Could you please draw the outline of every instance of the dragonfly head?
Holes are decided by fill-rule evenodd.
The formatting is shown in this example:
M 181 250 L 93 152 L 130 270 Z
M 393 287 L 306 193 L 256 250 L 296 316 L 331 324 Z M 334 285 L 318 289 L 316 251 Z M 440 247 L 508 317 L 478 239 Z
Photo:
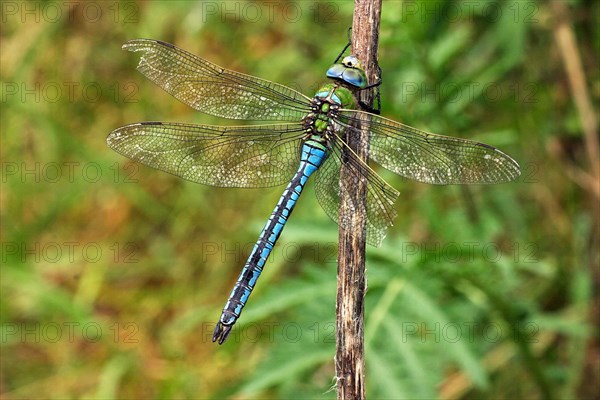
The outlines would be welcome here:
M 342 61 L 331 66 L 327 71 L 326 76 L 331 79 L 338 81 L 357 89 L 363 89 L 368 85 L 367 78 L 361 63 L 356 56 L 350 55 L 351 56 L 344 57 Z

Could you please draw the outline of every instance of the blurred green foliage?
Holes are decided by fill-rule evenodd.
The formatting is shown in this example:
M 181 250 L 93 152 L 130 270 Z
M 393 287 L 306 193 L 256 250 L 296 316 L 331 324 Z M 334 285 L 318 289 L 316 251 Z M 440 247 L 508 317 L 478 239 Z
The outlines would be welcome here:
M 352 2 L 227 1 L 79 2 L 7 2 L 2 2 L 1 219 L 2 249 L 0 394 L 8 398 L 334 398 L 336 254 L 337 227 L 327 218 L 309 189 L 300 202 L 230 340 L 220 348 L 209 340 L 216 320 L 247 255 L 283 188 L 256 190 L 207 188 L 130 162 L 107 148 L 104 140 L 111 130 L 131 122 L 157 120 L 219 124 L 232 123 L 198 113 L 173 99 L 134 70 L 139 57 L 119 50 L 124 41 L 141 36 L 164 40 L 228 68 L 276 81 L 311 95 L 324 79 L 324 73 L 345 43 L 352 16 Z M 569 1 L 569 15 L 557 15 L 548 2 L 426 1 L 384 1 L 381 25 L 382 115 L 430 131 L 479 140 L 501 148 L 520 162 L 524 173 L 518 182 L 496 186 L 438 187 L 405 181 L 393 174 L 378 170 L 391 185 L 401 190 L 396 224 L 380 249 L 368 248 L 368 288 L 365 323 L 368 397 L 375 398 L 590 398 L 598 394 L 597 319 L 598 227 L 597 197 L 573 181 L 573 171 L 589 169 L 581 125 L 553 34 L 558 16 L 572 21 L 593 102 L 599 104 L 599 3 Z

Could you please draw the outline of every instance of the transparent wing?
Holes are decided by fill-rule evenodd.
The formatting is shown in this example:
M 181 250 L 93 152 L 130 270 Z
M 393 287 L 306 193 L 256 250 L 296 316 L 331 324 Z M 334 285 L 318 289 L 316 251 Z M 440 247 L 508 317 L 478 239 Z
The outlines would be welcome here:
M 512 181 L 520 175 L 520 168 L 516 161 L 496 148 L 482 143 L 459 138 L 455 138 L 428 133 L 377 115 L 370 114 L 370 121 L 360 120 L 364 129 L 370 130 L 370 158 L 389 170 L 407 178 L 431 184 L 488 184 Z M 352 131 L 356 128 L 348 126 L 359 119 L 364 112 L 352 110 L 341 110 L 338 122 Z
M 195 182 L 220 187 L 268 187 L 282 184 L 288 181 L 298 167 L 300 158 L 300 145 L 304 133 L 299 124 L 285 124 L 223 127 L 217 126 L 154 122 L 143 122 L 120 127 L 109 134 L 107 141 L 108 146 L 122 155 L 144 164 Z
M 301 120 L 310 110 L 310 99 L 302 94 L 288 87 L 266 80 L 225 69 L 165 42 L 147 39 L 136 39 L 124 43 L 123 49 L 135 52 L 144 51 L 137 69 L 159 86 L 179 100 L 195 109 L 208 114 L 230 119 L 292 121 Z
M 346 146 L 340 139 L 336 138 L 332 151 L 327 160 L 315 174 L 315 190 L 318 201 L 330 218 L 343 227 L 348 227 L 350 215 L 364 215 L 368 243 L 374 246 L 379 246 L 386 235 L 387 228 L 392 225 L 396 215 L 394 204 L 400 193 L 390 186 L 372 170 L 354 153 L 349 150 L 343 155 L 348 157 L 347 165 L 355 183 L 367 181 L 366 212 L 359 211 L 363 208 L 360 204 L 348 204 L 340 217 L 339 211 L 340 197 L 340 172 L 342 156 L 341 146 Z

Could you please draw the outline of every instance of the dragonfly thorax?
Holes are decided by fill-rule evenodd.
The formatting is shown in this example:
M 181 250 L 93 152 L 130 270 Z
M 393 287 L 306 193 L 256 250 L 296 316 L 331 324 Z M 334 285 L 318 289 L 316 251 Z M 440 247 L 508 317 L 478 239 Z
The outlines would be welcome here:
M 326 141 L 332 132 L 333 126 L 332 122 L 338 115 L 340 108 L 351 108 L 354 103 L 352 95 L 347 89 L 343 88 L 338 85 L 329 84 L 322 87 L 316 94 L 311 103 L 311 112 L 303 119 L 303 128 L 309 135 L 323 137 Z

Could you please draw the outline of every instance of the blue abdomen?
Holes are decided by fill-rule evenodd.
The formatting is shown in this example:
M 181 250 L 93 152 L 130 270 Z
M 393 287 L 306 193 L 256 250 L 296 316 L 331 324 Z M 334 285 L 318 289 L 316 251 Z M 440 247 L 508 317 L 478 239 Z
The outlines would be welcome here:
M 224 342 L 241 313 L 258 279 L 271 252 L 283 229 L 300 195 L 309 176 L 316 171 L 329 155 L 327 147 L 321 142 L 325 140 L 316 135 L 303 143 L 299 168 L 284 191 L 259 237 L 240 274 L 221 315 L 213 334 L 213 342 L 218 340 L 220 344 Z

